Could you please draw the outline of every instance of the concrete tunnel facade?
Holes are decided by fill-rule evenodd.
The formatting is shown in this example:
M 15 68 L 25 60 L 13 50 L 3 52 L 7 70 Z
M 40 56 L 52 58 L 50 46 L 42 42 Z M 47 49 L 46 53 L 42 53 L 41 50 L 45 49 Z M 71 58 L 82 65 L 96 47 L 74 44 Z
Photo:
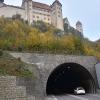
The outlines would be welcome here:
M 78 87 L 83 87 L 85 89 L 86 93 L 95 93 L 96 88 L 94 79 L 93 78 L 90 72 L 85 68 L 79 64 L 75 63 L 66 63 L 62 64 L 56 67 L 50 75 L 47 81 L 46 91 L 47 95 L 59 95 L 68 94 L 72 94 L 74 93 L 74 89 Z
M 95 93 L 97 88 L 98 88 L 98 84 L 96 75 L 95 66 L 98 62 L 99 63 L 97 59 L 95 57 L 91 56 L 77 56 L 63 55 L 45 54 L 27 53 L 13 53 L 10 55 L 12 55 L 17 58 L 20 57 L 22 61 L 30 63 L 36 65 L 38 69 L 39 77 L 39 85 L 38 83 L 36 87 L 39 92 L 38 96 L 39 95 L 53 95 L 66 94 L 73 93 L 73 89 L 78 86 L 81 86 L 85 88 L 87 94 L 88 93 Z

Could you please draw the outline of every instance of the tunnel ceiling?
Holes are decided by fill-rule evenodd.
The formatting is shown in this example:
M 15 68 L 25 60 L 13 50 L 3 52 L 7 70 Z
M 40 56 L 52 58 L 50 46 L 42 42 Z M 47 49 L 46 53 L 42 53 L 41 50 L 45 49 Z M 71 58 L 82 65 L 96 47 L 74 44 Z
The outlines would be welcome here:
M 86 93 L 94 93 L 95 89 L 95 83 L 92 77 L 92 76 L 87 69 L 86 69 L 82 66 L 78 64 L 74 63 L 67 63 L 57 66 L 56 70 L 55 68 L 54 70 L 49 77 L 47 83 L 46 91 L 47 95 L 57 95 L 61 94 L 59 95 L 66 94 L 72 94 L 74 93 L 74 89 L 77 87 L 81 87 L 80 86 L 84 88 L 86 91 Z

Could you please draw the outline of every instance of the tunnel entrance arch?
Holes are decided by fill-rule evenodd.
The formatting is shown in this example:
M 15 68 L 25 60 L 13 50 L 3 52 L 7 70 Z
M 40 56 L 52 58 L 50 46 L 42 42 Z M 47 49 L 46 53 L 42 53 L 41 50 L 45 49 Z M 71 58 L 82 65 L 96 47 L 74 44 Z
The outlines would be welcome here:
M 80 87 L 80 86 L 84 88 L 86 91 L 86 93 L 95 93 L 95 82 L 90 72 L 85 68 L 79 64 L 75 63 L 65 63 L 63 64 L 62 64 L 56 67 L 50 75 L 47 81 L 46 91 L 47 95 L 56 95 L 69 94 L 73 94 L 74 90 L 76 87 Z

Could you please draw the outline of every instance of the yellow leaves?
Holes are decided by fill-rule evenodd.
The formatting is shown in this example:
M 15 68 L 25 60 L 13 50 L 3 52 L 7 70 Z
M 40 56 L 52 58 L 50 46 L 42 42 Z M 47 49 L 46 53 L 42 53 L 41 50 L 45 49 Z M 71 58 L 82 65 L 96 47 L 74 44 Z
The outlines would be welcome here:
M 94 56 L 100 60 L 100 52 L 96 50 L 95 51 L 95 47 L 94 49 L 90 44 L 86 43 L 84 43 L 84 46 L 85 54 L 89 56 Z
M 70 36 L 66 36 L 62 38 L 61 37 L 61 41 L 62 45 L 64 45 L 68 47 L 74 47 L 73 38 Z
M 84 50 L 85 48 L 85 53 L 88 55 L 93 56 L 95 52 L 90 46 L 86 45 L 85 44 Z
M 7 48 L 6 49 L 10 47 L 11 49 L 12 47 L 16 48 L 17 51 L 18 47 L 22 47 L 23 50 L 27 50 L 31 51 L 36 50 L 46 51 L 46 50 L 50 52 L 57 52 L 71 54 L 84 54 L 84 51 L 86 55 L 92 55 L 96 56 L 100 58 L 100 44 L 97 44 L 98 48 L 96 49 L 93 48 L 89 43 L 90 42 L 84 42 L 78 37 L 72 35 L 72 33 L 68 33 L 71 35 L 62 36 L 60 37 L 53 33 L 55 33 L 55 29 L 52 27 L 48 26 L 48 30 L 44 32 L 39 30 L 40 29 L 35 27 L 29 26 L 23 22 L 22 22 L 18 20 L 8 21 L 4 19 L 0 18 L 0 29 L 1 27 L 0 34 L 0 47 L 5 48 Z

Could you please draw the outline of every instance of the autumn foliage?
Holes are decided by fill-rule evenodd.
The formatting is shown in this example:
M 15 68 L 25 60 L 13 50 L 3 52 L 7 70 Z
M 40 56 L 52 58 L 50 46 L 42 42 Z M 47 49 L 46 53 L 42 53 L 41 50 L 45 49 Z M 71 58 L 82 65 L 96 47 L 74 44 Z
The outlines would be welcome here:
M 99 58 L 100 58 L 100 52 L 99 54 L 100 46 L 98 43 L 99 46 L 97 50 L 95 50 L 95 47 L 88 42 L 90 41 L 85 41 L 85 39 L 78 37 L 74 35 L 70 35 L 58 36 L 55 34 L 56 30 L 55 28 L 45 23 L 38 22 L 30 26 L 24 22 L 23 22 L 19 20 L 14 20 L 2 18 L 0 18 L 0 49 L 14 51 L 20 51 L 35 52 L 39 52 L 44 53 L 42 52 L 49 53 L 61 53 L 65 54 L 80 55 L 90 55 L 95 56 Z M 97 48 L 97 45 L 96 46 Z

